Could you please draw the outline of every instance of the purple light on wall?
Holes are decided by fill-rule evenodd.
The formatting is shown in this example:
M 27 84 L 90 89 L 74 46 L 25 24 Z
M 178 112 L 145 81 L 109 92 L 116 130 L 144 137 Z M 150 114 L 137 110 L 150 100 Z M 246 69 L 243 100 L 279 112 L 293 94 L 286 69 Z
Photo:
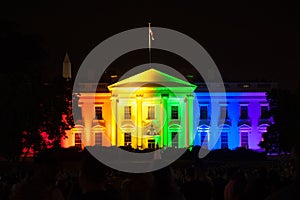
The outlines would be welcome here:
M 208 147 L 214 149 L 219 149 L 222 147 L 226 147 L 226 136 L 228 145 L 227 143 L 228 148 L 233 149 L 243 146 L 243 147 L 255 150 L 261 149 L 258 145 L 262 138 L 262 133 L 266 131 L 267 126 L 272 123 L 272 119 L 261 119 L 261 106 L 265 106 L 268 105 L 265 92 L 236 92 L 218 93 L 198 92 L 196 94 L 199 105 L 207 104 L 209 109 L 208 108 L 209 134 L 210 134 L 208 143 L 215 145 Z M 224 124 L 219 124 L 220 112 L 213 113 L 210 109 L 212 103 L 219 103 L 219 107 L 224 106 L 222 102 L 218 102 L 218 97 L 224 96 L 226 94 L 226 103 L 228 114 L 228 118 L 224 122 Z M 246 106 L 248 114 L 247 118 L 241 118 L 241 106 Z M 217 135 L 216 130 L 220 134 L 225 131 L 221 140 L 221 134 L 218 138 L 214 137 Z M 212 115 L 217 115 L 214 120 L 210 120 Z M 200 119 L 199 127 L 202 125 Z

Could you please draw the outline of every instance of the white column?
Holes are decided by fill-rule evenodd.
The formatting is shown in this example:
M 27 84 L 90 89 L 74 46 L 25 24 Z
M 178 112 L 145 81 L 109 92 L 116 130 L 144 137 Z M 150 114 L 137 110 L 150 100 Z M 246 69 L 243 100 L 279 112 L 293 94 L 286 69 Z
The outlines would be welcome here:
M 194 96 L 191 94 L 190 94 L 186 96 L 187 100 L 187 106 L 188 120 L 187 118 L 188 122 L 187 126 L 188 128 L 188 137 L 189 143 L 186 145 L 190 146 L 193 145 L 194 135 L 194 115 L 193 104 Z
M 111 97 L 111 104 L 112 112 L 111 127 L 112 125 L 111 130 L 112 130 L 111 135 L 111 145 L 114 146 L 118 144 L 117 137 L 118 137 L 117 135 L 118 129 L 117 125 L 117 121 L 118 113 L 117 115 L 118 109 L 117 110 L 118 103 L 117 105 L 118 101 L 118 100 L 116 95 L 115 95 Z
M 164 94 L 162 95 L 163 105 L 163 113 L 162 122 L 163 120 L 162 126 L 163 124 L 162 131 L 163 129 L 161 136 L 162 140 L 161 138 L 161 143 L 163 147 L 167 147 L 168 145 L 168 115 L 169 115 L 168 110 L 168 95 Z
M 142 148 L 142 136 L 143 138 L 142 133 L 143 135 L 142 130 L 142 105 L 143 95 L 139 94 L 140 95 L 136 95 L 137 107 L 137 127 L 138 125 L 137 130 L 137 146 L 138 148 Z

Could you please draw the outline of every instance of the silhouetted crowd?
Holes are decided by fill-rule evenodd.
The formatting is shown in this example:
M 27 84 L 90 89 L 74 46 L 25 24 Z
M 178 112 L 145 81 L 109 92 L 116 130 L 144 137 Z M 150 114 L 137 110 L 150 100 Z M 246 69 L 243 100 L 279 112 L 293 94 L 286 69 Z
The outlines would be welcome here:
M 300 164 L 300 147 L 295 147 L 291 159 L 279 159 L 278 161 L 269 163 L 258 163 L 253 165 L 230 162 L 209 166 L 199 160 L 195 162 L 181 165 L 174 163 L 169 166 L 156 171 L 145 173 L 126 173 L 109 168 L 84 151 L 80 164 L 76 165 L 71 164 L 62 166 L 54 157 L 47 153 L 41 153 L 34 163 L 33 167 L 14 167 L 7 171 L 0 171 L 0 199 L 23 200 L 64 200 L 118 199 L 123 200 L 190 200 L 194 199 L 205 200 L 243 200 L 264 199 L 268 200 L 279 199 L 300 199 L 300 184 L 299 180 Z

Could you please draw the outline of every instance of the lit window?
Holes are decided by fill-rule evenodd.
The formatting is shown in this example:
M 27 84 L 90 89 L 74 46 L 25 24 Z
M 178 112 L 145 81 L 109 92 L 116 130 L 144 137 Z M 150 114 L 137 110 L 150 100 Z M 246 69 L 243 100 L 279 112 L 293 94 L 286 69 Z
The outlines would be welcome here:
M 228 132 L 221 132 L 221 148 L 223 149 L 224 148 L 228 148 Z
M 177 148 L 178 148 L 178 132 L 174 132 L 170 133 L 172 134 L 172 147 Z
M 194 142 L 194 146 L 198 146 L 196 145 L 200 146 L 201 144 L 201 133 L 197 131 L 195 137 Z
M 81 133 L 75 133 L 75 146 L 76 148 L 81 149 Z
M 207 132 L 203 131 L 201 133 L 201 146 L 203 147 L 207 147 L 208 143 L 207 145 L 207 137 L 206 139 L 207 135 Z
M 248 132 L 243 131 L 243 133 L 242 131 L 240 136 L 241 138 L 241 147 L 249 148 L 248 147 Z
M 124 145 L 126 146 L 131 144 L 131 133 L 129 132 L 125 132 L 124 135 Z
M 148 119 L 155 119 L 155 107 L 153 106 L 148 106 Z
M 171 106 L 171 119 L 178 119 L 178 106 Z
M 206 106 L 200 106 L 200 119 L 204 119 L 202 120 L 208 119 L 208 107 Z
M 103 119 L 102 114 L 102 107 L 100 106 L 96 106 L 95 109 L 95 119 L 100 120 L 102 120 Z
M 124 109 L 124 119 L 131 119 L 131 106 L 125 106 Z
M 102 133 L 100 132 L 96 133 L 95 134 L 95 145 L 97 146 L 101 146 L 102 144 Z

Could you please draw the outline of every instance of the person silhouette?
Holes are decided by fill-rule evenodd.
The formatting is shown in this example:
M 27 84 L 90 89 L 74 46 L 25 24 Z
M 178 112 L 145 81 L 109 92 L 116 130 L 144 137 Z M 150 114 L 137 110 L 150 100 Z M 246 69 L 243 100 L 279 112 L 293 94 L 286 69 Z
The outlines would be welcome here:
M 153 178 L 154 178 L 153 187 L 151 194 L 151 199 L 155 199 L 174 200 L 185 200 L 185 198 L 183 194 L 180 190 L 174 179 L 174 176 L 172 168 L 170 166 L 166 166 L 166 167 L 160 169 L 152 172 Z
M 55 185 L 56 181 L 56 177 L 58 173 L 58 164 L 55 158 L 51 152 L 46 150 L 40 153 L 35 159 L 35 167 L 32 176 L 27 178 L 18 184 L 13 187 L 10 200 L 30 200 L 34 199 L 45 200 L 63 200 L 64 198 L 60 190 Z
M 81 167 L 79 174 L 79 186 L 81 190 L 81 195 L 79 196 L 79 200 L 84 200 L 103 199 L 112 200 L 117 199 L 117 195 L 112 193 L 106 189 L 106 176 L 108 169 L 108 167 L 103 164 L 91 155 L 87 153 L 86 153 L 85 157 L 84 157 L 82 162 Z
M 293 146 L 292 151 L 292 156 L 295 162 L 294 180 L 293 181 L 291 184 L 285 187 L 274 193 L 269 195 L 266 199 L 267 200 L 278 200 L 285 199 L 294 200 L 298 200 L 300 196 L 300 142 L 298 142 Z

